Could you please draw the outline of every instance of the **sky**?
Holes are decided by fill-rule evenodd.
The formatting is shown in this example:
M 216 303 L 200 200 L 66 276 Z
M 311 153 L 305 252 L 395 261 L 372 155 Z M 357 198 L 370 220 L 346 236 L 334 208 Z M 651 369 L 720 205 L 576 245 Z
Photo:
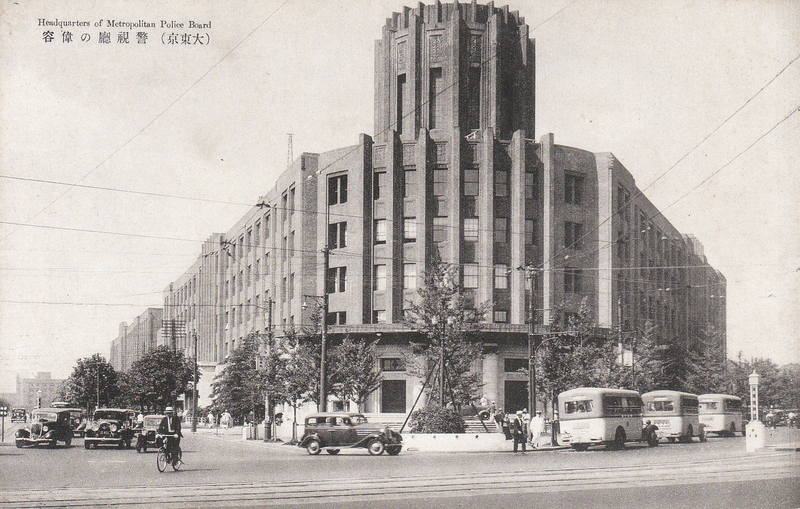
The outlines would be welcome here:
M 14 378 L 48 370 L 56 378 L 68 377 L 77 359 L 98 352 L 107 357 L 121 322 L 130 322 L 147 308 L 162 306 L 162 290 L 193 264 L 206 237 L 229 229 L 273 184 L 288 162 L 287 133 L 293 133 L 293 155 L 358 144 L 358 133 L 373 134 L 373 45 L 390 13 L 412 4 L 398 0 L 120 1 L 0 1 L 0 392 L 14 391 Z M 508 4 L 524 17 L 536 42 L 536 139 L 551 131 L 557 143 L 615 155 L 636 179 L 637 184 L 679 231 L 697 235 L 709 262 L 727 277 L 728 357 L 767 357 L 779 364 L 800 361 L 800 211 L 800 59 L 800 3 L 789 0 L 714 1 L 520 0 Z M 155 22 L 156 28 L 107 28 L 108 20 Z M 89 26 L 39 26 L 40 20 L 85 21 Z M 129 32 L 128 44 L 118 42 L 119 32 Z M 109 44 L 99 43 L 100 32 L 109 32 Z M 135 36 L 139 30 L 149 34 L 143 45 Z M 189 30 L 189 21 L 211 27 Z M 179 44 L 167 44 L 174 33 Z

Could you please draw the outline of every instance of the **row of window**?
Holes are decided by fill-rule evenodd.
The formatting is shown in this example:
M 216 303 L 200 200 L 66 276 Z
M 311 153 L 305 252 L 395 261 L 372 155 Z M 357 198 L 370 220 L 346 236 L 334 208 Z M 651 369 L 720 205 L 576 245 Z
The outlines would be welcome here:
M 463 196 L 479 196 L 479 168 L 470 167 L 463 170 Z M 432 173 L 432 196 L 447 196 L 448 171 L 446 167 L 441 166 L 434 169 Z M 416 167 L 408 165 L 403 168 L 402 195 L 406 198 L 415 196 L 417 187 L 416 178 Z M 377 169 L 373 175 L 373 200 L 379 200 L 387 196 L 387 172 L 383 169 Z M 495 170 L 494 195 L 498 197 L 510 197 L 509 172 L 505 170 Z M 538 186 L 537 173 L 527 172 L 525 176 L 525 197 L 528 202 L 538 199 Z M 336 188 L 340 187 L 343 179 L 346 187 L 346 176 L 330 177 L 337 180 Z M 341 201 L 333 201 L 329 190 L 329 204 L 341 203 Z M 338 189 L 334 196 L 338 196 L 342 193 Z M 570 196 L 572 197 L 575 193 L 573 186 Z

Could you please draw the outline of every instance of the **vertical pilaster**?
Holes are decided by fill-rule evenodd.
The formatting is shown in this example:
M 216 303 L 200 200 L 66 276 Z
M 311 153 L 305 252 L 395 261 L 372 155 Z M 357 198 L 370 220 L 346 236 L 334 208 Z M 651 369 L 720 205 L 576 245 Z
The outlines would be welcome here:
M 494 259 L 493 255 L 494 241 L 494 151 L 495 145 L 494 133 L 492 129 L 485 129 L 482 133 L 482 141 L 480 145 L 479 166 L 479 238 L 477 259 L 479 270 L 478 292 L 476 302 L 485 304 L 491 309 L 493 305 L 493 270 Z
M 555 146 L 553 133 L 549 133 L 541 138 L 541 149 L 543 172 L 543 187 L 542 191 L 543 205 L 543 213 L 542 217 L 543 227 L 543 236 L 542 240 L 543 250 L 542 280 L 543 286 L 543 322 L 546 326 L 551 322 L 552 310 L 555 303 L 555 275 L 553 271 L 553 258 L 556 248 L 555 240 L 556 236 L 555 211 L 556 190 L 555 181 Z
M 524 272 L 516 269 L 525 265 L 525 180 L 524 176 L 525 166 L 525 130 L 519 130 L 513 133 L 511 144 L 511 166 L 509 182 L 510 188 L 511 215 L 510 244 L 510 259 L 511 279 L 510 283 L 511 323 L 525 323 L 525 285 Z

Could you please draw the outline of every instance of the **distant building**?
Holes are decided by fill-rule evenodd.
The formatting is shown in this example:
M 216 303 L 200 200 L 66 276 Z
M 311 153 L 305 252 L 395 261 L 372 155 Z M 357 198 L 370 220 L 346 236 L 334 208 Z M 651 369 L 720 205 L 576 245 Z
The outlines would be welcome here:
M 125 321 L 120 324 L 118 337 L 111 344 L 110 362 L 116 371 L 125 372 L 131 368 L 134 362 L 140 359 L 157 347 L 161 334 L 163 310 L 159 308 L 149 308 L 134 320 L 129 326 Z
M 26 378 L 16 377 L 16 398 L 15 405 L 22 408 L 29 410 L 39 407 L 45 407 L 50 406 L 53 401 L 58 401 L 58 393 L 65 381 L 64 379 L 53 379 L 50 372 L 38 372 L 35 378 Z
M 556 144 L 553 133 L 534 139 L 535 48 L 524 20 L 505 6 L 439 3 L 406 9 L 390 16 L 375 47 L 375 135 L 360 134 L 358 144 L 322 153 L 303 153 L 230 230 L 210 236 L 193 267 L 164 290 L 164 318 L 178 324 L 169 342 L 191 356 L 195 333 L 206 385 L 211 383 L 213 369 L 252 332 L 299 330 L 310 325 L 319 308 L 313 296 L 329 293 L 328 323 L 332 342 L 346 334 L 380 341 L 378 351 L 384 381 L 366 403 L 366 412 L 407 412 L 422 381 L 409 374 L 401 361 L 413 336 L 402 320 L 433 254 L 460 268 L 461 282 L 477 305 L 487 304 L 483 356 L 473 368 L 482 373 L 485 398 L 510 411 L 527 406 L 527 377 L 518 370 L 527 364 L 527 337 L 531 322 L 549 325 L 556 309 L 575 314 L 584 302 L 591 309 L 600 327 L 632 331 L 650 321 L 661 341 L 694 344 L 709 325 L 725 333 L 725 277 L 708 265 L 697 239 L 680 233 L 640 191 L 631 173 L 610 153 L 596 153 Z M 330 264 L 326 275 L 322 250 L 330 247 Z M 211 393 L 201 388 L 201 399 Z

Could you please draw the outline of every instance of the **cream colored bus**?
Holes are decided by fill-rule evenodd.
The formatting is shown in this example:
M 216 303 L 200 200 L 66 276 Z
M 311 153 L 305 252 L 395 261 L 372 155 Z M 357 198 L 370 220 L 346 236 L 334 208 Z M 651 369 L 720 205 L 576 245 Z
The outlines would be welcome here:
M 578 388 L 560 393 L 558 399 L 560 428 L 563 442 L 570 445 L 577 451 L 584 451 L 591 445 L 605 444 L 608 448 L 622 448 L 626 441 L 642 441 L 642 399 L 637 391 L 603 388 Z
M 742 407 L 742 402 L 739 397 L 725 394 L 704 394 L 699 396 L 699 421 L 704 425 L 706 433 L 711 432 L 721 435 L 734 435 L 737 431 L 745 435 L 746 430 L 743 424 Z
M 702 441 L 701 429 L 698 412 L 699 402 L 697 395 L 683 392 L 667 390 L 660 390 L 646 393 L 642 395 L 643 405 L 643 425 L 650 421 L 658 428 L 656 432 L 659 438 L 667 438 L 671 443 L 678 439 L 682 442 L 691 442 L 693 436 L 698 436 Z

